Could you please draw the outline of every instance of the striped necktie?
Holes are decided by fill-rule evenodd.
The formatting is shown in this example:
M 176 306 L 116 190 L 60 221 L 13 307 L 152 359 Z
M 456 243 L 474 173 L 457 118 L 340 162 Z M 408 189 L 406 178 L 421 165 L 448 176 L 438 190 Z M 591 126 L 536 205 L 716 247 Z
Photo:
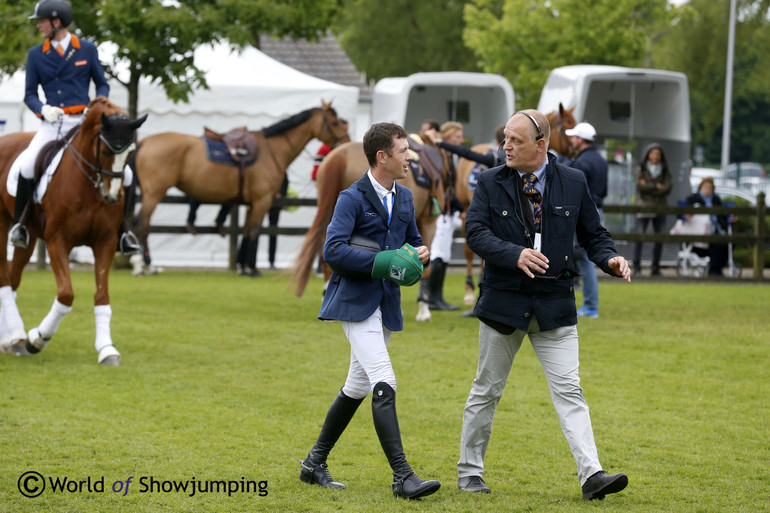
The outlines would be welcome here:
M 532 204 L 533 210 L 533 221 L 536 232 L 540 232 L 541 228 L 541 209 L 542 197 L 535 187 L 535 183 L 537 182 L 537 177 L 532 173 L 524 175 L 523 191 Z

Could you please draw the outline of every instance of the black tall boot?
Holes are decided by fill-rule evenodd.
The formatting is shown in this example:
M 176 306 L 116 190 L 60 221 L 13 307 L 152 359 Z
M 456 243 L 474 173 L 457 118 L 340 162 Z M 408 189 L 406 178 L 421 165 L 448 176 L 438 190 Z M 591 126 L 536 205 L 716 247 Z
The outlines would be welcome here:
M 128 227 L 127 223 L 133 220 L 136 198 L 134 190 L 134 183 L 125 192 L 125 199 L 123 215 L 123 219 L 119 228 L 118 235 L 118 251 L 122 254 L 127 256 L 142 252 L 143 249 L 136 236 Z
M 318 438 L 311 451 L 301 463 L 300 480 L 309 484 L 316 484 L 323 487 L 338 488 L 345 489 L 345 485 L 333 480 L 328 470 L 326 462 L 328 455 L 349 423 L 363 399 L 355 399 L 348 397 L 341 390 L 330 407 Z
M 386 382 L 378 382 L 373 389 L 372 406 L 373 421 L 383 450 L 393 471 L 394 480 L 392 487 L 394 496 L 411 499 L 427 496 L 437 491 L 440 487 L 440 483 L 434 480 L 428 481 L 423 480 L 416 475 L 406 460 L 403 450 L 395 403 L 395 392 Z
M 262 277 L 261 273 L 257 268 L 256 264 L 257 256 L 258 244 L 256 240 L 252 240 L 245 236 L 241 240 L 237 261 L 241 265 L 240 276 Z
M 429 279 L 429 296 L 428 305 L 430 310 L 439 310 L 454 311 L 459 310 L 459 307 L 450 304 L 445 301 L 443 297 L 443 287 L 446 271 L 446 264 L 439 258 L 431 262 L 431 273 Z
M 16 247 L 22 249 L 27 249 L 29 242 L 29 235 L 25 226 L 20 222 L 25 209 L 32 195 L 34 188 L 34 179 L 28 179 L 20 176 L 18 181 L 16 195 L 14 214 L 14 225 L 11 229 L 10 236 L 11 243 Z

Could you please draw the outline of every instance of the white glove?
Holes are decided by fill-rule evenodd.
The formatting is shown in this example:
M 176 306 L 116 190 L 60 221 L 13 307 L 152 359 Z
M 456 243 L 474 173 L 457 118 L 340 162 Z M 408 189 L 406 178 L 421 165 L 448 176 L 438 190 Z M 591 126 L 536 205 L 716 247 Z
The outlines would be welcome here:
M 57 121 L 64 113 L 64 112 L 61 108 L 49 105 L 43 105 L 41 111 L 43 118 L 48 122 L 53 123 Z

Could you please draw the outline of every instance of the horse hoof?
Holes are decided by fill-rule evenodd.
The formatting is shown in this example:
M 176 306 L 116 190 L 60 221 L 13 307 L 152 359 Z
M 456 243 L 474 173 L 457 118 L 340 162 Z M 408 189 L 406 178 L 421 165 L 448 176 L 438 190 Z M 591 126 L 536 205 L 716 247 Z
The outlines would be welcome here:
M 23 354 L 18 351 L 24 351 L 24 346 L 27 340 L 27 334 L 23 330 L 19 330 L 0 341 L 0 352 L 4 353 Z M 21 346 L 21 350 L 18 346 Z
M 419 300 L 418 305 L 418 312 L 416 316 L 416 322 L 428 322 L 432 319 L 431 315 L 430 310 L 427 303 Z
M 51 338 L 46 338 L 42 337 L 38 329 L 39 328 L 33 328 L 29 333 L 25 345 L 28 354 L 36 354 L 43 350 L 47 345 Z
M 21 340 L 11 346 L 10 351 L 14 354 L 18 356 L 29 356 L 35 353 L 29 351 L 30 343 L 26 340 Z
M 464 304 L 467 305 L 475 305 L 476 301 L 476 299 L 475 294 L 471 293 L 469 293 L 464 296 Z
M 121 364 L 120 356 L 118 355 L 112 355 L 107 357 L 99 363 L 102 365 L 109 366 L 120 366 Z

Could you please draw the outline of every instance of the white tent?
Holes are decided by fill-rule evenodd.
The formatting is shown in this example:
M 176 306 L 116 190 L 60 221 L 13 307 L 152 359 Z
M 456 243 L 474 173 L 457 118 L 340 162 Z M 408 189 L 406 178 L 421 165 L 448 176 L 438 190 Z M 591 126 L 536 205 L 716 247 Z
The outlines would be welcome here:
M 359 92 L 357 88 L 338 84 L 312 77 L 272 59 L 255 48 L 249 48 L 240 53 L 232 52 L 227 45 L 206 46 L 195 51 L 195 65 L 205 72 L 209 90 L 196 90 L 190 97 L 188 103 L 175 103 L 166 98 L 162 86 L 145 80 L 140 83 L 138 115 L 148 114 L 147 122 L 140 129 L 139 138 L 161 132 L 170 131 L 202 136 L 204 126 L 220 131 L 244 125 L 251 130 L 258 130 L 306 109 L 320 106 L 322 101 L 331 101 L 339 116 L 355 123 Z M 215 235 L 174 235 L 152 234 L 149 242 L 154 264 L 160 265 L 225 267 L 228 263 L 228 241 Z M 23 106 L 24 86 L 23 73 L 0 85 L 0 120 L 7 118 L 5 133 L 22 129 L 34 130 L 38 127 L 10 121 L 19 119 L 18 111 L 29 111 Z M 290 183 L 300 197 L 315 197 L 315 187 L 310 177 L 315 152 L 321 143 L 313 140 L 288 169 Z M 160 205 L 153 216 L 152 225 L 184 225 L 188 208 L 183 205 Z M 314 214 L 314 208 L 302 207 L 294 212 L 282 212 L 279 226 L 309 226 Z M 302 242 L 301 237 L 279 237 L 278 260 L 288 266 Z M 111 81 L 110 100 L 127 109 L 127 91 L 118 81 Z M 212 226 L 218 207 L 203 205 L 198 212 L 197 225 Z M 267 259 L 267 243 L 260 240 L 258 266 L 264 266 Z M 99 49 L 105 56 L 111 50 L 108 43 Z M 350 134 L 354 133 L 355 127 L 351 125 Z
M 435 119 L 440 123 L 449 120 L 462 122 L 464 135 L 475 145 L 493 140 L 495 127 L 506 123 L 514 108 L 514 92 L 510 83 L 502 76 L 493 74 L 461 72 L 414 73 L 407 77 L 384 78 L 376 83 L 373 93 L 373 103 L 372 122 L 390 121 L 403 125 L 408 131 L 417 132 L 425 119 Z

